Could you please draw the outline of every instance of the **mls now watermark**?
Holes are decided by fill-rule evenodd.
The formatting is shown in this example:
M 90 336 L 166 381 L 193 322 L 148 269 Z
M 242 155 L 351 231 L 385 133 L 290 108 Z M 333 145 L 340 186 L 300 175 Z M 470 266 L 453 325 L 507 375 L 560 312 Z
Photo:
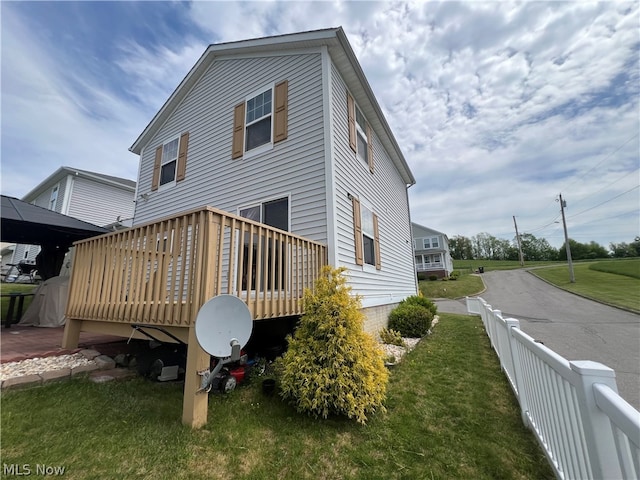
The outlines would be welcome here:
M 43 464 L 9 464 L 3 463 L 3 476 L 61 476 L 65 474 L 65 466 L 55 466 Z

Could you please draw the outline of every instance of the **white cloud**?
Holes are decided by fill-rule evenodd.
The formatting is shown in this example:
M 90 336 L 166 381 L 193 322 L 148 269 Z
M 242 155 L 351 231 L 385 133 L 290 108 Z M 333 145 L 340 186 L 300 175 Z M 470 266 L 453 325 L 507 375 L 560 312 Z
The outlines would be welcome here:
M 55 36 L 33 35 L 33 28 L 9 6 L 3 4 L 2 163 L 2 191 L 20 197 L 62 164 L 135 179 L 138 158 L 126 151 L 209 44 L 342 25 L 419 183 L 410 189 L 413 220 L 449 234 L 471 236 L 483 231 L 512 238 L 512 215 L 517 215 L 524 231 L 550 223 L 550 227 L 536 232 L 558 247 L 563 240 L 552 220 L 559 214 L 555 198 L 560 191 L 567 197 L 572 213 L 605 202 L 637 184 L 638 152 L 640 78 L 638 33 L 639 7 L 638 3 L 536 2 L 512 3 L 503 2 L 267 2 L 200 2 L 171 4 L 191 25 L 178 28 L 168 21 L 160 27 L 168 41 L 151 44 L 139 40 L 138 30 L 114 42 L 119 50 L 110 67 L 122 76 L 114 86 L 112 70 L 105 75 L 105 66 L 79 43 L 77 52 L 62 54 L 55 47 Z M 629 241 L 640 233 L 637 189 L 571 220 L 580 241 Z M 70 21 L 64 34 L 80 36 Z M 139 3 L 140 20 L 151 4 Z

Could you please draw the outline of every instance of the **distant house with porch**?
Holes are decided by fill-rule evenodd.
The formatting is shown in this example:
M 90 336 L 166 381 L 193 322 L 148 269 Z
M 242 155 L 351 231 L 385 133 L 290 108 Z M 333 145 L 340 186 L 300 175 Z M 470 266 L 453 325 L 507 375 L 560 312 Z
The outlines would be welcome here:
M 427 277 L 435 275 L 441 278 L 449 276 L 453 270 L 453 261 L 450 253 L 448 239 L 446 234 L 412 222 L 413 242 L 414 254 L 415 258 L 416 272 L 420 277 Z

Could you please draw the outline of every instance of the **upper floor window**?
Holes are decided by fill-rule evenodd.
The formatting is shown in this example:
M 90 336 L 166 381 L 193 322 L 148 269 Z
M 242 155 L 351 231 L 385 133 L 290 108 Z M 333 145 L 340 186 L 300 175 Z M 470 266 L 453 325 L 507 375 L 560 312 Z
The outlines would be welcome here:
M 361 110 L 356 104 L 354 99 L 348 91 L 347 93 L 347 105 L 348 115 L 349 137 L 350 147 L 365 164 L 368 165 L 370 172 L 373 173 L 374 164 L 373 157 L 373 137 L 370 125 L 366 120 Z
M 153 174 L 152 181 L 152 190 L 157 190 L 159 186 L 176 184 L 175 183 L 185 179 L 186 169 L 187 152 L 189 139 L 189 133 L 185 132 L 178 137 L 173 138 L 160 146 L 156 148 Z
M 274 144 L 286 139 L 288 132 L 288 81 L 286 80 L 274 85 L 266 87 L 246 97 L 245 101 L 235 106 L 234 113 L 232 148 L 232 159 L 241 158 L 246 153 L 258 153 L 270 149 Z
M 51 210 L 55 211 L 57 200 L 58 199 L 59 185 L 55 185 L 57 186 L 54 186 L 51 192 L 49 204 L 49 210 Z
M 271 142 L 272 122 L 272 88 L 268 89 L 246 100 L 246 117 L 245 152 L 260 146 Z
M 161 186 L 175 181 L 178 152 L 179 139 L 176 138 L 163 145 L 159 185 Z
M 438 237 L 432 237 L 428 238 L 424 238 L 423 241 L 423 248 L 425 249 L 434 248 L 438 248 L 439 246 L 439 241 Z

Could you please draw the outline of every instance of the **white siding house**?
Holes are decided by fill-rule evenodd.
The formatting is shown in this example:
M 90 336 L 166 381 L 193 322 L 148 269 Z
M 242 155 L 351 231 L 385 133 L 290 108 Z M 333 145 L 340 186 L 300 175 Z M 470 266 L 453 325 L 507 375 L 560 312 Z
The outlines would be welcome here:
M 351 287 L 361 297 L 369 331 L 386 325 L 387 313 L 401 300 L 417 292 L 407 189 L 416 182 L 341 27 L 323 30 L 211 45 L 129 149 L 140 156 L 134 226 L 206 205 L 265 223 L 327 245 L 329 265 L 346 267 Z
M 453 261 L 450 252 L 447 235 L 441 232 L 413 223 L 412 222 L 414 252 L 415 256 L 416 272 L 425 276 L 435 275 L 441 278 L 449 276 L 453 270 Z
M 99 226 L 104 226 L 116 223 L 117 219 L 124 220 L 133 218 L 135 191 L 135 181 L 125 179 L 68 167 L 60 167 L 21 199 L 24 201 Z M 20 261 L 35 263 L 35 259 L 40 250 L 39 246 L 17 244 L 13 253 L 12 263 L 16 264 Z

